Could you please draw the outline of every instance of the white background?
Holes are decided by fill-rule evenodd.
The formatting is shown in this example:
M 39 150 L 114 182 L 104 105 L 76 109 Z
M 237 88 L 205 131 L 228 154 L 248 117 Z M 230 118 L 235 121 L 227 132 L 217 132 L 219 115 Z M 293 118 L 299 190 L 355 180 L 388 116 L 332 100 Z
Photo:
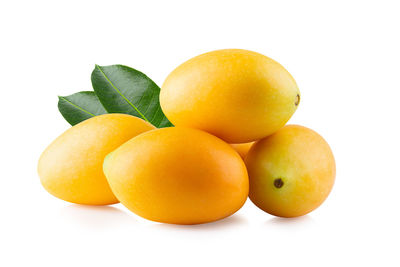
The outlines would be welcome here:
M 367 266 L 399 266 L 400 234 L 400 194 L 400 133 L 399 128 L 400 78 L 400 10 L 397 1 L 233 1 L 82 1 L 2 1 L 0 5 L 0 114 L 1 118 L 0 189 L 1 206 L 0 235 L 0 266 L 11 266 Z M 306 216 L 295 219 L 279 219 L 262 212 L 249 201 L 234 215 L 219 222 L 194 226 L 166 225 L 147 221 L 129 212 L 121 205 L 102 207 L 90 207 L 75 205 L 54 198 L 41 187 L 36 170 L 39 155 L 50 142 L 69 127 L 57 110 L 57 95 L 69 95 L 79 90 L 91 90 L 90 75 L 94 65 L 124 64 L 143 71 L 160 85 L 170 71 L 185 60 L 204 52 L 222 48 L 241 48 L 257 51 L 275 59 L 288 69 L 297 81 L 302 94 L 302 102 L 290 122 L 307 126 L 317 131 L 330 143 L 337 161 L 337 180 L 331 195 L 319 209 Z

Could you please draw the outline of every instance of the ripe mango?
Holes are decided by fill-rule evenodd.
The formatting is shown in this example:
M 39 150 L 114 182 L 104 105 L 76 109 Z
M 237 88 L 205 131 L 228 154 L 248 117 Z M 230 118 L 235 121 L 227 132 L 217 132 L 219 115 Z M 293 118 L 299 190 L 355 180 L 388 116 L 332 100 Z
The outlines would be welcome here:
M 296 82 L 286 69 L 277 62 L 261 54 L 247 50 L 235 49 L 227 49 L 209 52 L 193 58 L 182 64 L 170 73 L 163 84 L 160 94 L 160 102 L 162 109 L 167 117 L 174 125 L 195 128 L 208 132 L 230 143 L 243 143 L 258 140 L 273 133 L 285 125 L 297 108 L 300 100 L 300 93 Z
M 209 222 L 224 218 L 236 212 L 246 201 L 248 194 L 248 178 L 246 168 L 243 161 L 231 146 L 218 138 L 200 130 L 180 127 L 173 127 L 154 130 L 135 137 L 121 146 L 109 155 L 104 162 L 104 171 L 112 190 L 123 205 L 133 212 L 147 219 L 159 222 L 178 224 L 196 224 Z
M 106 114 L 88 119 L 72 127 L 66 131 L 51 143 L 42 154 L 39 160 L 38 167 L 38 171 L 42 185 L 48 192 L 57 197 L 66 201 L 79 204 L 98 205 L 104 205 L 118 203 L 118 199 L 113 194 L 102 171 L 103 162 L 106 155 L 133 137 L 144 132 L 154 129 L 154 126 L 136 117 L 123 114 Z
M 250 191 L 249 196 L 252 202 L 260 208 L 270 214 L 282 217 L 295 217 L 307 214 L 322 204 L 329 194 L 334 184 L 336 169 L 334 157 L 328 144 L 319 134 L 312 130 L 302 126 L 294 125 L 289 125 L 282 128 L 275 133 L 255 143 L 250 150 L 246 158 L 246 163 L 249 174 L 250 186 Z
M 248 142 L 250 143 L 235 144 L 231 144 L 231 145 L 239 154 L 244 161 L 246 157 L 248 153 L 248 152 L 253 144 L 255 143 L 253 142 Z

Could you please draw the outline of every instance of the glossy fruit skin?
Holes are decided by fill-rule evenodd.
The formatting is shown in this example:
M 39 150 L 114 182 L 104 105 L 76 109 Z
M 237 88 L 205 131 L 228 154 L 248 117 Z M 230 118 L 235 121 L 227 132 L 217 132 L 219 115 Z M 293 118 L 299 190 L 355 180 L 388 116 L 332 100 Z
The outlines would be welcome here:
M 155 130 L 135 137 L 114 151 L 104 161 L 104 172 L 114 193 L 123 205 L 133 212 L 142 217 L 154 221 L 175 224 L 196 224 L 209 222 L 224 218 L 234 213 L 242 207 L 248 197 L 248 176 L 244 163 L 238 154 L 226 143 L 218 138 L 200 130 L 180 127 L 174 127 Z
M 162 109 L 170 121 L 176 126 L 182 126 L 200 129 L 208 132 L 230 143 L 243 143 L 258 140 L 273 133 L 285 125 L 295 111 L 300 100 L 300 94 L 297 84 L 290 74 L 277 62 L 261 54 L 247 50 L 235 49 L 226 49 L 209 52 L 193 58 L 179 66 L 167 77 L 162 87 L 160 95 L 160 102 Z
M 334 184 L 336 168 L 333 154 L 328 144 L 319 134 L 308 128 L 296 125 L 289 125 L 284 127 L 272 135 L 261 140 L 255 143 L 250 150 L 246 158 L 246 164 L 248 169 L 250 182 L 250 189 L 249 196 L 252 202 L 261 209 L 270 214 L 282 217 L 295 217 L 307 214 L 322 204 L 329 194 Z
M 51 194 L 63 200 L 78 204 L 99 205 L 115 204 L 119 202 L 112 192 L 103 173 L 102 168 L 103 162 L 106 155 L 133 137 L 141 133 L 154 129 L 154 126 L 136 117 L 123 114 L 105 114 L 88 119 L 72 127 L 66 131 L 51 143 L 42 154 L 39 160 L 38 167 L 38 171 L 42 185 Z
M 235 144 L 231 144 L 231 145 L 239 154 L 244 161 L 246 157 L 248 153 L 248 152 L 253 144 L 255 143 L 253 142 L 247 142 L 249 143 Z

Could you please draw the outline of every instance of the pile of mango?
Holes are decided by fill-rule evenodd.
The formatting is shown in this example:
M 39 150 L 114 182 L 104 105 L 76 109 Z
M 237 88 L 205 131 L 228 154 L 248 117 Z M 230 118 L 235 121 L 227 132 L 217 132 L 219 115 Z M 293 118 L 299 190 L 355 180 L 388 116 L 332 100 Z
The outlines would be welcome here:
M 306 214 L 317 208 L 329 195 L 335 180 L 335 163 L 333 154 L 327 142 L 313 130 L 297 125 L 285 125 L 300 105 L 300 92 L 294 79 L 279 63 L 259 53 L 238 49 L 226 49 L 209 52 L 190 59 L 172 71 L 161 87 L 159 98 L 161 110 L 174 126 L 158 129 L 148 122 L 137 117 L 125 114 L 106 114 L 93 117 L 73 126 L 51 143 L 39 158 L 38 171 L 43 186 L 52 195 L 69 202 L 88 205 L 106 205 L 120 203 L 139 216 L 153 221 L 177 224 L 195 224 L 215 221 L 232 215 L 242 207 L 248 198 L 261 209 L 273 215 L 283 217 L 294 217 Z

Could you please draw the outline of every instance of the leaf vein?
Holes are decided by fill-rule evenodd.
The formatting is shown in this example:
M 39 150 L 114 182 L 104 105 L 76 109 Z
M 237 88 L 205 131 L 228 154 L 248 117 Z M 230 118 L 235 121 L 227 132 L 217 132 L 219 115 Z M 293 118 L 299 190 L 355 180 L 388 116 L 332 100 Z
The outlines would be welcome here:
M 141 117 L 146 121 L 149 122 L 147 118 L 140 112 L 138 108 L 125 97 L 121 92 L 111 81 L 106 75 L 103 71 L 100 66 L 96 65 L 96 69 L 97 67 L 101 73 L 107 81 L 127 103 L 136 110 Z
M 64 97 L 60 96 L 61 100 L 62 99 L 71 105 L 80 110 L 94 117 L 95 115 L 84 109 L 76 105 L 68 100 Z

